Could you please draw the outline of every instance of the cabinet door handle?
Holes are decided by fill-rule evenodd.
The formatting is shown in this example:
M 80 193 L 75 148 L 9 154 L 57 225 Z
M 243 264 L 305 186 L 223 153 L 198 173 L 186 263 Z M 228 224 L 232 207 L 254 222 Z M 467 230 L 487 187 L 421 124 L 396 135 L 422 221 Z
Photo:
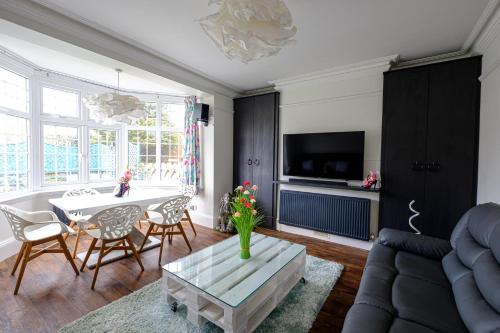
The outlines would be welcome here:
M 252 159 L 249 158 L 247 162 L 248 165 L 252 165 Z
M 426 167 L 426 165 L 425 164 L 421 162 L 415 161 L 412 166 L 412 170 L 415 171 L 424 171 Z
M 440 169 L 441 167 L 439 162 L 435 161 L 427 164 L 427 168 L 429 171 L 436 172 L 440 171 Z
M 261 165 L 260 164 L 260 163 L 259 159 L 256 159 L 252 162 L 257 166 Z

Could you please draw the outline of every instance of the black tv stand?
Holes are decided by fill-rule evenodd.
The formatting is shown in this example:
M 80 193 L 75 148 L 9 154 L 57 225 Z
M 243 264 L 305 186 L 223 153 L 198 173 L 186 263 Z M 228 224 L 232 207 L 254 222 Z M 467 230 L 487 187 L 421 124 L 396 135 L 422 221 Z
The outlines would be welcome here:
M 339 186 L 343 186 L 347 187 L 348 185 L 347 181 L 333 181 L 321 180 L 317 180 L 294 178 L 290 178 L 289 181 L 291 183 L 304 183 L 311 184 L 326 185 Z

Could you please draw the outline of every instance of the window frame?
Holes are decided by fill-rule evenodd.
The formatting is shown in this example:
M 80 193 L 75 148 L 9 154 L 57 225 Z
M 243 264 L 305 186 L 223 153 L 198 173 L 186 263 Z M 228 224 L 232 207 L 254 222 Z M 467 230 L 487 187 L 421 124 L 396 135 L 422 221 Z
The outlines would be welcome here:
M 184 105 L 184 102 L 177 98 L 165 98 L 161 96 L 156 96 L 156 100 L 151 100 L 151 97 L 148 99 L 143 96 L 143 101 L 146 103 L 157 103 L 156 112 L 156 119 L 155 126 L 128 125 L 124 130 L 126 134 L 124 139 L 125 139 L 124 145 L 126 148 L 125 161 L 125 165 L 128 165 L 129 158 L 128 143 L 128 139 L 129 131 L 140 130 L 155 132 L 156 152 L 156 160 L 155 165 L 156 175 L 149 180 L 136 180 L 136 183 L 146 185 L 152 182 L 159 184 L 164 187 L 177 187 L 181 183 L 173 185 L 169 182 L 165 181 L 161 179 L 161 163 L 162 159 L 161 148 L 162 132 L 179 133 L 183 136 L 184 134 L 184 128 L 163 127 L 161 122 L 162 110 L 163 105 L 173 104 Z
M 116 131 L 116 146 L 115 167 L 115 171 L 116 177 L 114 178 L 119 178 L 120 167 L 119 167 L 121 160 L 121 139 L 122 133 L 121 128 L 116 128 L 116 126 L 112 126 L 99 125 L 96 123 L 94 124 L 89 124 L 87 127 L 87 152 L 83 159 L 85 161 L 86 167 L 89 171 L 86 173 L 87 179 L 87 183 L 92 184 L 96 183 L 111 182 L 116 182 L 116 179 L 109 180 L 107 179 L 103 180 L 99 179 L 92 180 L 90 176 L 90 130 L 99 130 Z
M 82 183 L 82 137 L 81 128 L 78 126 L 64 123 L 43 121 L 40 124 L 40 141 L 41 163 L 40 169 L 41 171 L 41 177 L 43 186 L 56 186 L 73 185 Z M 75 128 L 77 131 L 78 153 L 78 176 L 77 181 L 59 182 L 53 183 L 45 181 L 45 173 L 44 164 L 45 160 L 44 147 L 44 128 L 47 124 L 49 126 L 66 127 Z
M 81 90 L 72 87 L 68 87 L 67 85 L 60 84 L 56 81 L 52 82 L 44 80 L 40 82 L 40 113 L 41 117 L 56 120 L 58 119 L 71 121 L 74 120 L 83 120 L 82 113 L 82 97 Z M 43 107 L 43 88 L 53 89 L 51 90 L 57 90 L 69 93 L 76 94 L 77 96 L 77 104 L 76 102 L 77 110 L 77 116 L 66 116 L 50 113 L 45 113 Z
M 31 192 L 34 187 L 34 172 L 35 168 L 33 154 L 36 151 L 33 149 L 34 141 L 33 139 L 34 135 L 33 131 L 34 123 L 32 115 L 33 111 L 33 97 L 32 95 L 33 87 L 31 79 L 34 73 L 33 69 L 23 64 L 16 62 L 4 54 L 0 54 L 0 67 L 15 74 L 25 78 L 27 83 L 27 101 L 28 103 L 26 112 L 16 110 L 1 106 L 0 107 L 0 113 L 10 116 L 21 118 L 27 120 L 27 185 L 26 189 L 1 193 L 0 196 L 7 196 L 21 194 Z

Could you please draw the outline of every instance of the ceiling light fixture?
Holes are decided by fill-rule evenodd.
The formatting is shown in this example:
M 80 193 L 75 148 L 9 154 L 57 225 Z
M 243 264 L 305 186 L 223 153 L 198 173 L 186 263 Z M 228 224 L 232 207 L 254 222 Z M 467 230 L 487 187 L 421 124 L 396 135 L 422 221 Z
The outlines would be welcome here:
M 291 43 L 297 29 L 293 24 L 291 14 L 283 0 L 209 0 L 209 5 L 215 4 L 220 5 L 219 11 L 200 20 L 200 24 L 206 33 L 229 59 L 237 58 L 245 63 L 276 54 L 285 46 Z
M 83 102 L 92 114 L 92 118 L 98 122 L 107 124 L 120 123 L 131 124 L 142 118 L 146 118 L 145 103 L 136 97 L 131 95 L 120 95 L 120 77 L 121 69 L 116 69 L 117 75 L 117 88 L 114 92 L 110 92 L 99 94 L 91 94 L 83 98 Z

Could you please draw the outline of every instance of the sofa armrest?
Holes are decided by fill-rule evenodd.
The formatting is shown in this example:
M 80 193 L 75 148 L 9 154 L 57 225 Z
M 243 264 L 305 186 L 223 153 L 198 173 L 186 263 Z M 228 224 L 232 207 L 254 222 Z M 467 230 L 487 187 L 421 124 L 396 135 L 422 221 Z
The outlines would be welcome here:
M 384 228 L 379 233 L 378 243 L 402 251 L 404 251 L 419 255 L 433 259 L 440 260 L 453 249 L 449 241 L 424 235 L 420 235 L 404 231 L 394 229 Z

